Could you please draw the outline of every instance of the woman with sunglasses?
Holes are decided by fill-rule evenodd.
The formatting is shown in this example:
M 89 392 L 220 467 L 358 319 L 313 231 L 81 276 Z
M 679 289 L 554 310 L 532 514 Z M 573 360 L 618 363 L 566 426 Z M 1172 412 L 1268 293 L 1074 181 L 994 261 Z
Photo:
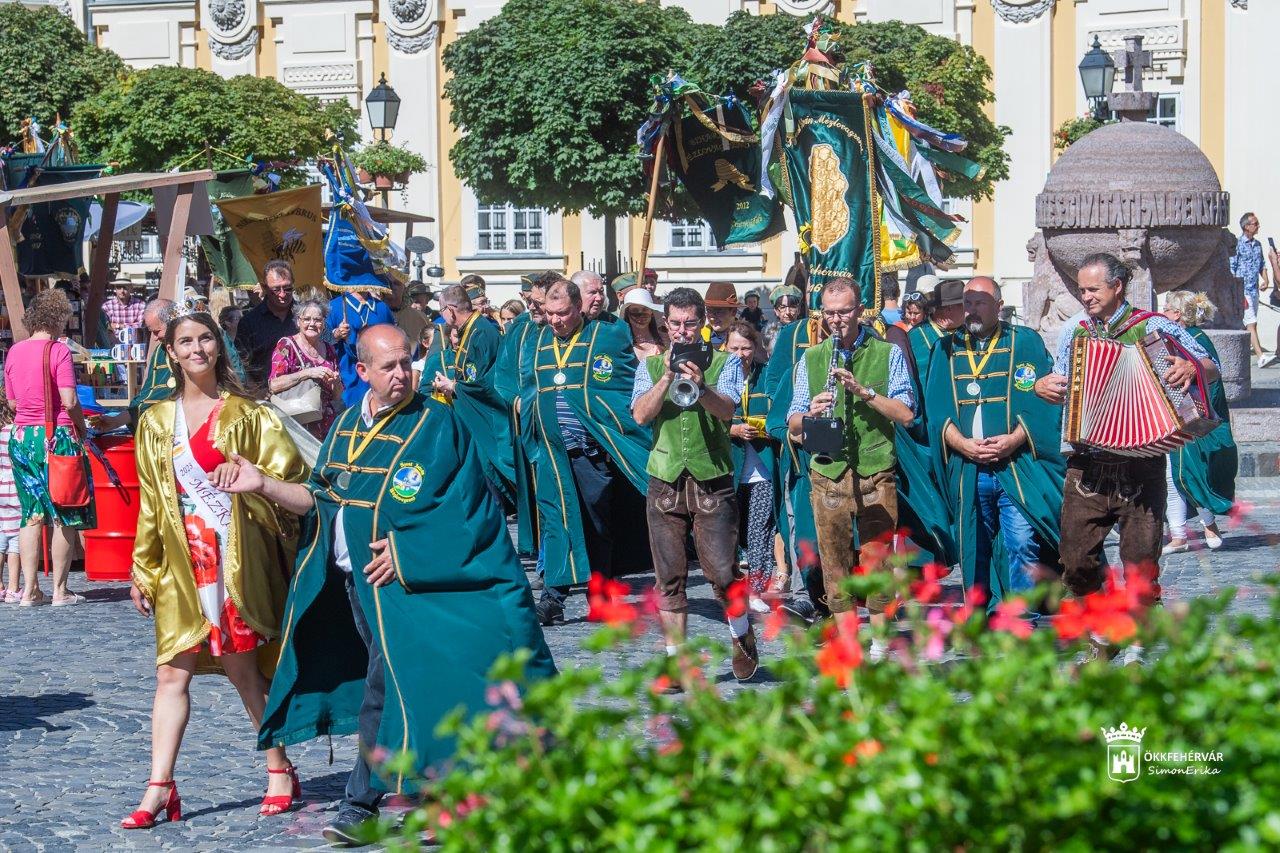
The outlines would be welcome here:
M 901 319 L 894 323 L 905 331 L 909 331 L 924 322 L 926 318 L 925 299 L 926 294 L 916 291 L 906 295 L 901 301 Z
M 667 340 L 659 324 L 658 318 L 663 309 L 647 289 L 640 287 L 633 287 L 626 292 L 623 303 L 623 316 L 631 330 L 633 341 L 633 351 L 638 359 L 642 361 L 650 356 L 662 354 L 666 350 Z

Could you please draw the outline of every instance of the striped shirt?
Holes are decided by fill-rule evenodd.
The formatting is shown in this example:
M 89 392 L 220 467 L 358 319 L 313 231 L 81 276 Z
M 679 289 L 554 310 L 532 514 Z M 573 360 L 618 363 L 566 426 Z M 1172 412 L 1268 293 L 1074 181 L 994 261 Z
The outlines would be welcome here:
M 556 393 L 556 415 L 562 439 L 567 451 L 592 451 L 598 446 L 569 405 L 561 392 Z
M 7 535 L 17 535 L 21 525 L 21 512 L 8 445 L 13 431 L 12 424 L 0 428 L 0 531 Z

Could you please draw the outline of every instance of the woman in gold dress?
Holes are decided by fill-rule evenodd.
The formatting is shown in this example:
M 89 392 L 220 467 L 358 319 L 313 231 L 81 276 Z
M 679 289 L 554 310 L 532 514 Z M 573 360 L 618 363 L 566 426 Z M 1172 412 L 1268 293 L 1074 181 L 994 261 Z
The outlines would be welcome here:
M 233 478 L 232 454 L 239 454 L 283 481 L 303 482 L 309 470 L 275 414 L 246 397 L 234 377 L 217 323 L 206 312 L 177 313 L 167 324 L 163 342 L 174 370 L 173 397 L 146 410 L 135 433 L 141 503 L 134 555 L 132 599 L 140 613 L 155 617 L 157 685 L 153 707 L 151 776 L 139 808 L 121 822 L 124 828 L 151 828 L 162 810 L 171 821 L 181 819 L 181 805 L 172 774 L 190 712 L 189 683 L 196 672 L 223 672 L 237 689 L 256 731 L 265 705 L 297 542 L 297 518 L 256 495 L 229 495 L 219 489 Z M 270 816 L 288 810 L 302 796 L 296 774 L 283 749 L 267 750 L 268 784 L 260 813 Z

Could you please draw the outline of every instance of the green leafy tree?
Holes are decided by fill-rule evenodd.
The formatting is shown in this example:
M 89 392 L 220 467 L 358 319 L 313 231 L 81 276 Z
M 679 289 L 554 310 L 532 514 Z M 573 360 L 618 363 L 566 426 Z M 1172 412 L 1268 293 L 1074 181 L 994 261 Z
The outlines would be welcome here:
M 0 3 L 0 144 L 15 140 L 24 119 L 31 117 L 44 124 L 51 124 L 59 111 L 66 119 L 77 101 L 96 93 L 126 72 L 126 66 L 116 54 L 89 43 L 71 19 L 51 7 L 31 9 L 19 3 Z
M 125 171 L 154 171 L 172 169 L 201 151 L 205 144 L 259 160 L 298 161 L 313 158 L 330 150 L 330 132 L 350 141 L 356 139 L 356 112 L 343 101 L 324 105 L 271 79 L 242 76 L 226 79 L 205 70 L 164 66 L 135 72 L 77 105 L 74 117 L 82 149 L 102 161 L 118 161 Z M 301 174 L 295 169 L 285 177 L 297 181 Z
M 1009 129 L 994 125 L 982 108 L 994 98 L 989 86 L 993 75 L 987 62 L 970 47 L 897 20 L 837 26 L 847 62 L 869 62 L 877 85 L 890 92 L 909 90 L 921 121 L 965 137 L 970 143 L 965 155 L 988 168 L 982 180 L 970 181 L 958 175 L 945 183 L 951 196 L 976 199 L 991 196 L 995 182 L 1008 176 L 1008 157 L 1001 148 Z M 722 94 L 731 90 L 744 100 L 750 97 L 748 89 L 754 80 L 767 79 L 772 70 L 789 66 L 802 56 L 806 40 L 803 19 L 785 15 L 757 15 L 741 12 L 731 15 L 723 27 L 704 27 L 693 51 L 693 64 L 687 75 L 706 91 Z
M 443 61 L 452 78 L 445 85 L 453 125 L 464 132 L 449 154 L 455 169 L 483 202 L 524 204 L 568 212 L 586 210 L 595 215 L 610 216 L 643 213 L 642 169 L 634 153 L 635 131 L 646 115 L 652 75 L 687 66 L 690 34 L 697 30 L 683 10 L 629 0 L 510 0 L 499 13 L 446 48 Z

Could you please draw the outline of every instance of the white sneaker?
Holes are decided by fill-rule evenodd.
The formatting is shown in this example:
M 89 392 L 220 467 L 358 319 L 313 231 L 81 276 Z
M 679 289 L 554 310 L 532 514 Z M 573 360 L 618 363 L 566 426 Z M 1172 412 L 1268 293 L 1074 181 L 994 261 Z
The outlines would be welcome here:
M 1280 360 L 1280 354 L 1272 353 L 1262 355 L 1258 357 L 1258 365 L 1259 369 L 1268 367 Z
M 1216 550 L 1222 547 L 1223 543 L 1223 538 L 1219 535 L 1205 528 L 1204 534 L 1207 547 L 1212 550 Z
M 1120 657 L 1120 665 L 1127 666 L 1137 664 L 1142 664 L 1144 661 L 1144 650 L 1141 644 L 1133 643 L 1125 647 Z
M 887 657 L 889 650 L 888 644 L 884 641 L 878 638 L 872 638 L 870 644 L 868 653 L 868 657 L 871 662 L 881 662 Z
M 771 612 L 771 608 L 764 600 L 759 597 L 753 595 L 749 597 L 749 610 L 754 613 L 759 614 L 767 614 Z
M 1162 548 L 1162 555 L 1168 555 L 1182 553 L 1186 552 L 1190 550 L 1190 545 L 1185 539 L 1179 543 L 1172 541 Z

